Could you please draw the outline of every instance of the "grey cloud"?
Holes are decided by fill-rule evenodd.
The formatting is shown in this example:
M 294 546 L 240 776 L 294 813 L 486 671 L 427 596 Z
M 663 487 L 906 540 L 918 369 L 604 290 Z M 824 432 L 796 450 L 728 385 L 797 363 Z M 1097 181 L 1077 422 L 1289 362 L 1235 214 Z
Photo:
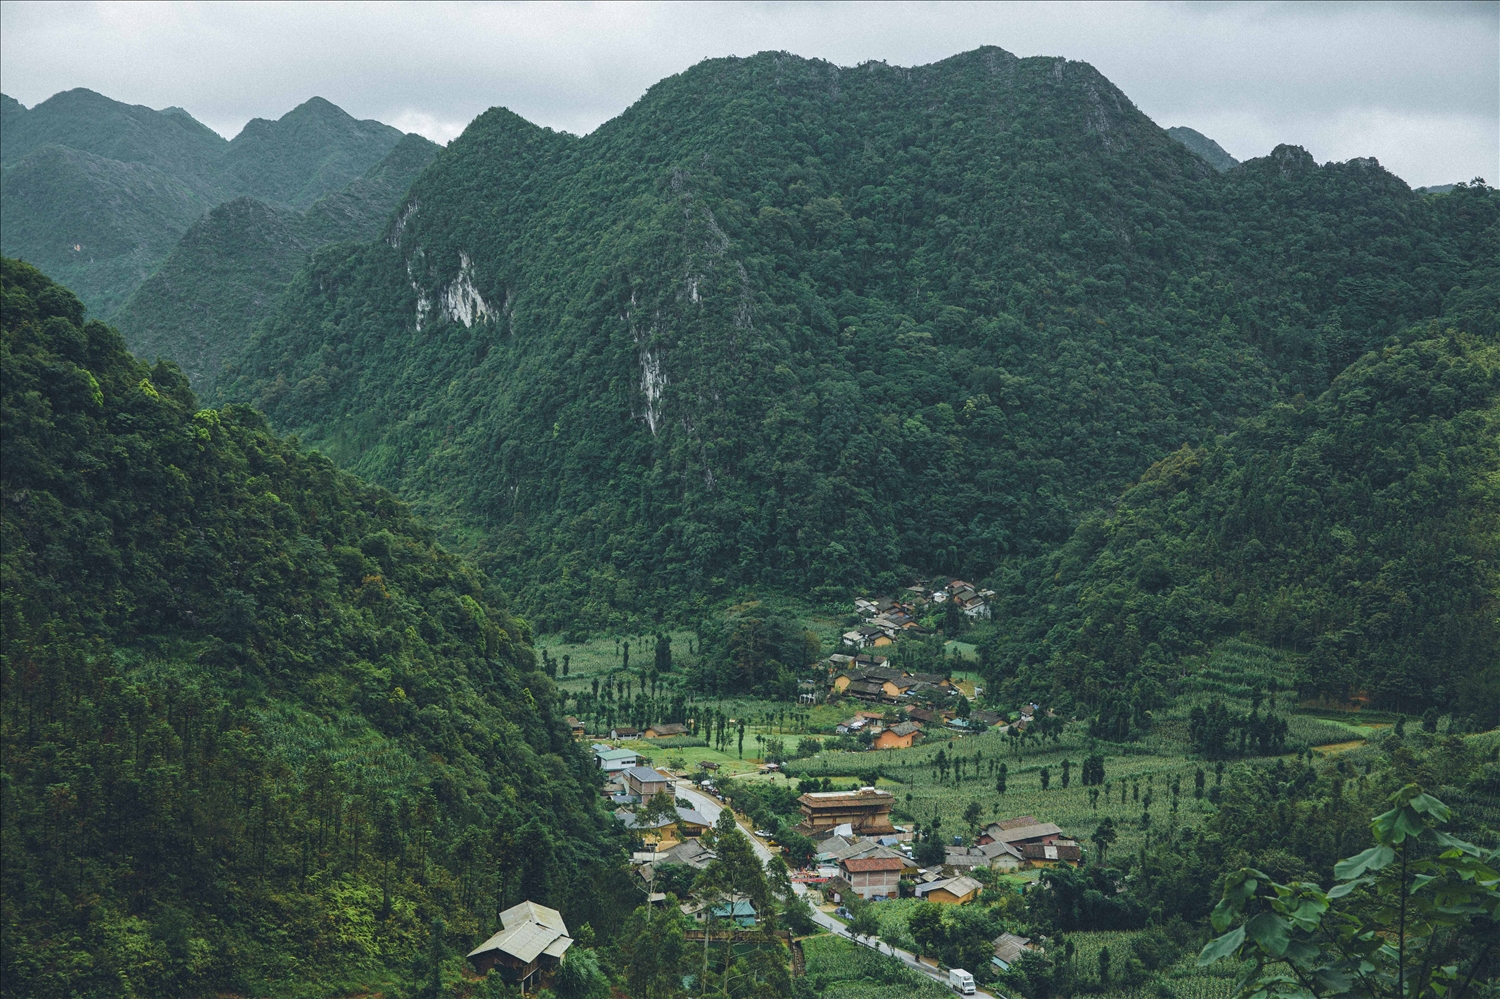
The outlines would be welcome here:
M 67 87 L 87 86 L 122 100 L 158 106 L 178 104 L 229 136 L 253 116 L 274 117 L 316 93 L 360 116 L 379 118 L 445 141 L 488 106 L 503 105 L 540 124 L 583 134 L 619 113 L 654 83 L 707 57 L 779 49 L 850 65 L 874 58 L 905 66 L 929 62 L 987 43 L 1024 55 L 1060 55 L 1093 63 L 1161 125 L 1187 124 L 1212 136 L 1239 158 L 1263 154 L 1279 141 L 1300 142 L 1325 161 L 1373 154 L 1413 184 L 1442 183 L 1478 175 L 1500 181 L 1500 4 L 845 4 L 387 4 L 383 5 L 47 4 L 0 4 L 0 87 L 29 105 Z

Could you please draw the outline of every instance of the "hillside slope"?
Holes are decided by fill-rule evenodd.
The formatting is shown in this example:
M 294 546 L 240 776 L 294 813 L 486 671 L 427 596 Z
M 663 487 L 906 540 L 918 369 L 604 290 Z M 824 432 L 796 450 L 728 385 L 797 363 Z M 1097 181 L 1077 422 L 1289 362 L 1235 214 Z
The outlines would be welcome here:
M 28 110 L 7 96 L 0 122 L 3 176 L 0 195 L 0 253 L 27 259 L 64 279 L 96 315 L 109 318 L 169 252 L 188 227 L 215 205 L 242 195 L 254 195 L 275 206 L 303 209 L 320 197 L 344 189 L 390 152 L 402 136 L 398 130 L 374 121 L 358 121 L 319 97 L 304 103 L 274 122 L 255 119 L 232 141 L 227 141 L 177 107 L 159 110 L 123 104 L 82 88 L 58 94 Z
M 227 359 L 236 357 L 249 342 L 251 330 L 269 311 L 312 249 L 336 241 L 366 242 L 377 236 L 417 175 L 430 163 L 440 147 L 419 136 L 408 135 L 366 174 L 300 212 L 244 197 L 217 206 L 185 232 L 167 257 L 113 317 L 130 348 L 140 356 L 172 358 L 196 386 L 208 385 Z
M 319 253 L 223 388 L 350 466 L 411 498 L 505 580 L 529 580 L 527 610 L 542 627 L 601 622 L 654 605 L 688 609 L 747 582 L 830 596 L 916 571 L 979 575 L 1067 540 L 1077 515 L 1116 493 L 1154 460 L 1299 392 L 1315 396 L 1346 363 L 1412 321 L 1441 312 L 1444 296 L 1494 244 L 1496 198 L 1480 187 L 1442 204 L 1417 196 L 1370 160 L 1321 167 L 1292 147 L 1221 176 L 1156 126 L 1089 65 L 985 49 L 912 70 L 871 63 L 850 71 L 780 53 L 707 61 L 654 87 L 631 109 L 582 139 L 543 130 L 500 108 L 479 117 L 416 183 L 399 218 L 378 244 Z
M 1166 129 L 1169 135 L 1199 156 L 1221 173 L 1239 165 L 1239 161 L 1222 148 L 1216 141 L 1191 128 L 1178 126 Z
M 81 302 L 26 264 L 0 260 L 3 459 L 0 468 L 0 534 L 3 538 L 0 752 L 4 778 L 0 991 L 13 996 L 324 995 L 409 986 L 431 975 L 422 955 L 469 945 L 493 931 L 497 910 L 527 897 L 561 908 L 571 925 L 613 926 L 634 903 L 614 879 L 622 848 L 598 801 L 595 770 L 570 739 L 553 682 L 536 668 L 527 627 L 496 604 L 478 572 L 439 547 L 400 502 L 268 431 L 261 416 L 243 407 L 202 411 L 174 366 L 135 361 L 111 327 L 84 321 Z
M 1433 707 L 1486 728 L 1500 722 L 1500 351 L 1494 326 L 1478 336 L 1437 321 L 1358 360 L 1315 402 L 1278 405 L 1232 434 L 1174 452 L 1152 466 L 1107 512 L 1086 518 L 1067 546 L 1006 578 L 1002 634 L 982 653 L 993 683 L 1094 705 L 1104 693 L 1148 678 L 1170 682 L 1221 639 L 1238 635 L 1304 655 L 1305 671 L 1296 684 L 1301 695 L 1417 713 Z
M 0 240 L 4 253 L 38 261 L 65 280 L 85 288 L 91 310 L 104 316 L 112 313 L 170 251 L 185 230 L 206 211 L 212 200 L 194 184 L 148 163 L 121 161 L 55 144 L 39 146 L 0 175 Z

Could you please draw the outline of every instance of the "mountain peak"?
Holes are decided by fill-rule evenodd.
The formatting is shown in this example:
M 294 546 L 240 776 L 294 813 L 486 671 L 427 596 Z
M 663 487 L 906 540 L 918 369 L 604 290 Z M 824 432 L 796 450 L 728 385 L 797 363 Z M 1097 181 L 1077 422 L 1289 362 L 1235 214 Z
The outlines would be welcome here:
M 1189 127 L 1178 126 L 1166 129 L 1167 134 L 1214 167 L 1218 171 L 1222 173 L 1239 165 L 1239 161 L 1227 152 L 1216 141 Z

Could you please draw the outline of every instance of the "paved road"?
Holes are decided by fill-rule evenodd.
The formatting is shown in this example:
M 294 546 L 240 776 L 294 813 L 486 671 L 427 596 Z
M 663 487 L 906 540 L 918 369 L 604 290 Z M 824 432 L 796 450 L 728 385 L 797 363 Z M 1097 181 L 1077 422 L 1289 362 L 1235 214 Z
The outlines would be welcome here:
M 913 954 L 874 939 L 854 937 L 842 922 L 814 906 L 810 906 L 814 921 L 834 934 L 897 959 L 909 968 L 922 974 L 943 986 L 948 987 L 947 975 L 929 965 L 919 962 Z M 678 794 L 693 803 L 694 808 L 711 822 L 716 822 L 724 806 L 715 799 L 704 794 L 689 782 L 677 782 Z M 750 841 L 757 856 L 766 864 L 774 855 L 773 851 L 743 823 L 739 822 L 741 829 Z M 1006 999 L 979 989 L 974 995 L 990 999 Z M 799 894 L 806 894 L 807 888 L 804 884 L 793 882 L 793 889 Z

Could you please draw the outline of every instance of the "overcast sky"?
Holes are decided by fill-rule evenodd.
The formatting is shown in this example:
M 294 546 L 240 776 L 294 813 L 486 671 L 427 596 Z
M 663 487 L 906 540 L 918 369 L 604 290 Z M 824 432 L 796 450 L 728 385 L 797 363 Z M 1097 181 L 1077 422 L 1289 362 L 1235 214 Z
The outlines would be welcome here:
M 920 65 L 989 43 L 1020 55 L 1064 56 L 1094 64 L 1161 126 L 1191 125 L 1242 159 L 1264 154 L 1280 142 L 1301 144 L 1321 161 L 1372 155 L 1415 187 L 1481 177 L 1500 183 L 1500 4 L 1278 4 L 930 4 L 912 3 L 577 4 L 219 4 L 0 2 L 0 89 L 30 107 L 59 90 L 85 86 L 119 100 L 159 107 L 178 105 L 230 138 L 252 117 L 278 117 L 311 95 L 323 96 L 360 118 L 375 118 L 445 143 L 486 107 L 502 105 L 539 124 L 583 134 L 621 112 L 654 83 L 707 57 L 780 49 L 849 66 L 874 58 L 901 65 Z

